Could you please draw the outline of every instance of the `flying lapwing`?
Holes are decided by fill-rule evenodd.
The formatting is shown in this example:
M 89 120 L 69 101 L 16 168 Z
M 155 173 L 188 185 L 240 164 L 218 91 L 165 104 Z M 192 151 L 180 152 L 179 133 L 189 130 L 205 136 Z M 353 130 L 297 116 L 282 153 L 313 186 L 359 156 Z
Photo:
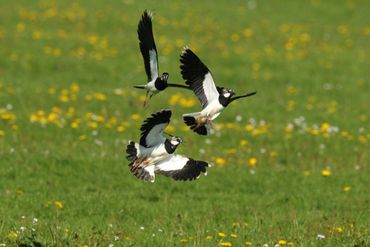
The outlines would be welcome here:
M 238 99 L 247 97 L 257 94 L 254 92 L 243 95 L 233 97 L 236 93 L 231 89 L 223 88 L 215 85 L 211 72 L 207 67 L 189 48 L 185 47 L 180 57 L 181 66 L 180 67 L 182 76 L 186 83 L 193 91 L 200 101 L 203 110 L 195 113 L 183 114 L 183 118 L 186 125 L 190 126 L 192 130 L 200 135 L 209 135 L 212 125 L 212 120 L 218 117 L 223 110 L 232 102 Z

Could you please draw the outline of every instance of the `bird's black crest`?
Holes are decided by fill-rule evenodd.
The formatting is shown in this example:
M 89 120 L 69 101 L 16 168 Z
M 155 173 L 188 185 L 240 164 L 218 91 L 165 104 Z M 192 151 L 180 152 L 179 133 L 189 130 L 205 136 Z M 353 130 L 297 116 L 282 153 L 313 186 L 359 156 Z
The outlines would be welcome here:
M 151 117 L 147 118 L 144 122 L 140 129 L 141 131 L 140 145 L 146 147 L 146 141 L 145 139 L 146 137 L 153 127 L 159 124 L 165 123 L 169 123 L 172 114 L 171 110 L 167 109 L 165 109 L 151 115 Z

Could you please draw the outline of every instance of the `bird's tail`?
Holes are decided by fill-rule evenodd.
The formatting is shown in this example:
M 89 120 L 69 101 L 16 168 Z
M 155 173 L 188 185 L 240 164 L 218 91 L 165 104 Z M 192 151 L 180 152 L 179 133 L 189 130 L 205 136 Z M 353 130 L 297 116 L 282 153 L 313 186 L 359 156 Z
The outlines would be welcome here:
M 198 113 L 194 113 L 184 114 L 183 117 L 184 123 L 190 127 L 190 129 L 200 135 L 209 135 L 211 128 L 210 124 L 206 123 L 208 122 L 200 121 L 199 116 L 200 118 L 200 112 L 196 112 Z
M 143 85 L 135 85 L 134 88 L 141 89 L 145 89 L 147 88 Z
M 128 143 L 126 150 L 126 155 L 127 153 L 126 159 L 131 162 L 136 160 L 140 152 L 139 148 L 139 144 L 136 143 L 132 141 L 129 141 L 129 145 Z

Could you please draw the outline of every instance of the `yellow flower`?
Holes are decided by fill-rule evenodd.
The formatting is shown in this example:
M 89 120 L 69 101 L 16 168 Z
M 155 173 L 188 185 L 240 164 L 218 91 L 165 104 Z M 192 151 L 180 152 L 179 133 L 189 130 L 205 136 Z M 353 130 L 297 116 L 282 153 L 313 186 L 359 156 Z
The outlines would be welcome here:
M 253 128 L 254 128 L 252 124 L 248 124 L 245 126 L 245 130 L 248 131 L 248 132 L 253 130 Z
M 248 141 L 243 139 L 244 140 L 240 140 L 240 144 L 239 142 L 240 146 L 246 146 L 248 143 Z
M 120 133 L 124 132 L 125 128 L 125 127 L 121 125 L 117 127 L 116 130 L 116 131 Z
M 349 186 L 345 186 L 343 189 L 344 192 L 349 192 L 351 189 L 351 187 Z
M 82 247 L 89 247 L 89 245 L 87 244 L 83 244 Z
M 32 39 L 37 40 L 39 40 L 41 38 L 42 34 L 40 31 L 33 31 L 32 34 Z
M 213 237 L 208 235 L 206 238 L 206 239 L 210 241 L 211 239 L 212 241 Z
M 12 231 L 8 234 L 9 239 L 10 238 L 17 238 L 18 236 L 16 232 Z
M 83 141 L 87 139 L 86 135 L 80 135 L 79 138 L 80 141 Z
M 140 115 L 138 114 L 132 114 L 131 117 L 133 120 L 138 120 L 140 117 Z
M 245 38 L 249 38 L 253 36 L 253 30 L 251 28 L 247 28 L 243 30 L 243 34 Z
M 248 241 L 246 241 L 245 244 L 247 246 L 252 246 L 252 242 Z
M 105 101 L 106 99 L 106 95 L 102 93 L 95 93 L 95 95 L 94 95 L 97 100 L 101 101 Z
M 71 124 L 71 128 L 75 128 L 73 129 L 78 128 L 79 124 L 76 122 L 72 122 Z
M 186 239 L 181 239 L 180 241 L 181 243 L 185 243 L 189 241 Z
M 330 125 L 329 124 L 325 122 L 324 124 L 323 122 L 320 128 L 320 131 L 323 132 L 327 132 L 330 127 Z
M 75 82 L 74 81 L 70 87 L 71 92 L 74 93 L 78 93 L 80 89 L 78 84 Z
M 283 245 L 287 244 L 287 241 L 285 240 L 279 240 L 278 243 L 279 245 Z
M 226 161 L 225 159 L 221 157 L 217 157 L 215 160 L 215 163 L 218 165 L 222 165 L 220 166 L 225 165 Z
M 322 176 L 327 177 L 331 175 L 331 171 L 327 169 L 323 169 L 325 170 L 322 170 Z
M 230 237 L 235 238 L 237 238 L 237 234 L 233 233 L 232 234 L 231 232 Z
M 54 94 L 56 93 L 56 89 L 51 87 L 52 88 L 48 88 L 48 93 L 53 95 Z
M 343 231 L 344 230 L 340 227 L 336 227 L 335 230 L 337 233 L 342 233 Z
M 220 242 L 219 246 L 220 245 L 221 246 L 228 247 L 232 246 L 232 243 L 230 242 Z
M 253 157 L 249 159 L 248 163 L 250 167 L 252 167 L 256 166 L 257 162 L 257 159 L 254 157 Z
M 227 236 L 226 235 L 224 232 L 220 232 L 219 231 L 218 236 L 223 237 Z
M 63 207 L 63 206 L 62 202 L 58 201 L 55 201 L 54 203 L 56 208 L 58 209 L 62 209 Z

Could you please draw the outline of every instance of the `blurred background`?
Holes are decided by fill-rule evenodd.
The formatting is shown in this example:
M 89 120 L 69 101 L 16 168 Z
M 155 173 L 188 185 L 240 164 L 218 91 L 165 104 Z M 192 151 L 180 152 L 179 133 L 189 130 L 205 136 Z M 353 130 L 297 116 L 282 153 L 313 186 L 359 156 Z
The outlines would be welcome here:
M 370 2 L 361 0 L 261 1 L 112 1 L 0 1 L 0 245 L 11 246 L 23 244 L 50 246 L 170 246 L 185 245 L 194 246 L 291 245 L 327 245 L 366 246 L 369 242 L 369 196 L 369 132 Z M 153 97 L 148 108 L 143 107 L 145 93 L 131 86 L 147 82 L 137 36 L 137 25 L 145 8 L 154 12 L 153 28 L 161 72 L 169 72 L 171 81 L 183 84 L 179 67 L 179 56 L 183 47 L 187 44 L 210 69 L 217 85 L 232 88 L 240 94 L 257 90 L 257 95 L 231 105 L 214 121 L 215 133 L 207 137 L 195 135 L 182 122 L 181 114 L 200 111 L 200 105 L 192 92 L 169 89 Z M 194 182 L 180 183 L 161 177 L 153 184 L 143 183 L 130 174 L 124 152 L 128 140 L 139 140 L 139 127 L 145 118 L 163 108 L 173 109 L 173 117 L 166 131 L 181 136 L 186 142 L 176 152 L 213 163 L 208 176 Z

